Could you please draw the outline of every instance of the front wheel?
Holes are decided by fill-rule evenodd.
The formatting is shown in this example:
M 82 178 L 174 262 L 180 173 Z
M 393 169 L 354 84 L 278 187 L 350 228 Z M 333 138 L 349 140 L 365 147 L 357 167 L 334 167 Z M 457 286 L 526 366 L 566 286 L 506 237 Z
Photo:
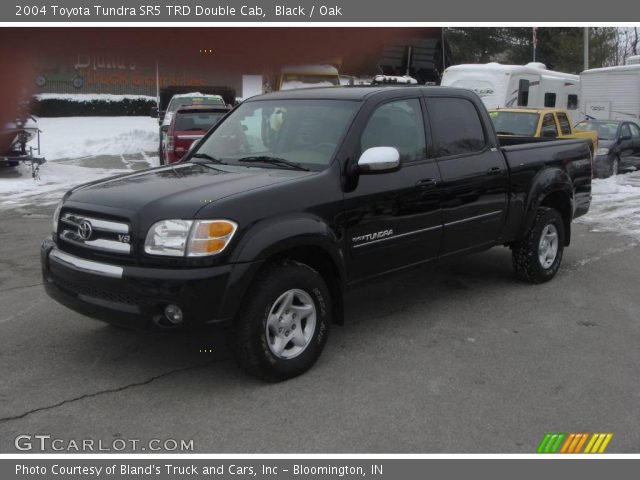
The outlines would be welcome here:
M 563 220 L 559 212 L 552 208 L 540 207 L 537 211 L 532 227 L 525 237 L 517 242 L 512 247 L 512 253 L 513 265 L 516 275 L 521 279 L 531 283 L 542 283 L 550 280 L 557 274 L 563 255 L 565 232 Z
M 331 323 L 332 307 L 329 289 L 320 274 L 304 264 L 289 262 L 284 264 L 272 266 L 260 274 L 249 293 L 249 300 L 241 310 L 237 318 L 235 352 L 239 363 L 243 369 L 252 375 L 265 380 L 274 381 L 283 380 L 297 376 L 311 368 L 321 354 L 327 339 Z

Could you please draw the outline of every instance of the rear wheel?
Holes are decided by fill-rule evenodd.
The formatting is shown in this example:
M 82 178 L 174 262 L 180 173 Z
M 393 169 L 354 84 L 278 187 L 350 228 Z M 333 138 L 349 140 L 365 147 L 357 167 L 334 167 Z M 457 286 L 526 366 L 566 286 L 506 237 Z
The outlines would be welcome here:
M 320 274 L 304 264 L 291 262 L 272 266 L 260 274 L 253 286 L 248 301 L 238 314 L 235 339 L 236 343 L 235 350 L 239 364 L 250 374 L 259 378 L 272 381 L 288 379 L 301 374 L 311 368 L 321 354 L 327 339 L 331 322 L 332 307 L 329 289 Z
M 563 220 L 559 212 L 552 208 L 540 207 L 536 213 L 532 227 L 525 237 L 512 246 L 512 256 L 515 273 L 521 279 L 533 283 L 541 283 L 551 280 L 558 271 L 563 255 L 565 233 Z

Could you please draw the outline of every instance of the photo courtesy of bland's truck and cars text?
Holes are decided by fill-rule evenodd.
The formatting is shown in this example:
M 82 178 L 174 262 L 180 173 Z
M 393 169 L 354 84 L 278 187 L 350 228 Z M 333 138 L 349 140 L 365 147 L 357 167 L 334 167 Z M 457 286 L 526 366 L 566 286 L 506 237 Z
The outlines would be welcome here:
M 618 1 L 578 9 L 545 1 L 526 13 L 505 0 L 419 4 L 408 1 L 279 1 L 158 4 L 142 1 L 37 0 L 0 5 L 0 257 L 0 478 L 65 478 L 391 478 L 456 477 L 621 476 L 637 462 L 640 443 L 640 296 L 640 8 Z

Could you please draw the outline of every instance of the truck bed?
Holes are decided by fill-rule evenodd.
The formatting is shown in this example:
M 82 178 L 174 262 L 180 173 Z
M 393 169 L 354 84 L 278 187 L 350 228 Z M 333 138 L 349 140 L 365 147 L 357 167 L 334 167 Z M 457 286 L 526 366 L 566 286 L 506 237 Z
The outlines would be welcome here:
M 508 213 L 507 227 L 519 224 L 518 220 L 524 215 L 528 204 L 537 193 L 532 186 L 534 182 L 539 185 L 538 189 L 543 189 L 545 184 L 550 184 L 559 177 L 569 178 L 574 190 L 572 219 L 588 213 L 591 198 L 592 157 L 589 145 L 591 141 L 584 139 L 574 139 L 560 140 L 526 137 L 509 137 L 508 143 L 500 139 L 502 151 L 506 160 L 511 177 L 510 196 L 511 201 Z M 507 237 L 518 236 L 518 231 L 507 232 Z

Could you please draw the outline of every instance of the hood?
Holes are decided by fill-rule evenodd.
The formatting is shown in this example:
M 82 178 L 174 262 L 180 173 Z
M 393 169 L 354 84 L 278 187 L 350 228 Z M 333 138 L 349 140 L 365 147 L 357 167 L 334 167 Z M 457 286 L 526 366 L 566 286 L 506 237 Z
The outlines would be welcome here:
M 128 216 L 137 215 L 148 220 L 164 218 L 192 218 L 202 207 L 232 195 L 280 183 L 312 174 L 308 172 L 270 168 L 254 168 L 241 166 L 207 165 L 185 163 L 171 166 L 156 168 L 122 176 L 112 177 L 76 187 L 65 197 L 65 202 L 87 204 L 87 209 L 91 209 L 90 205 L 101 207 L 105 210 L 127 212 Z

